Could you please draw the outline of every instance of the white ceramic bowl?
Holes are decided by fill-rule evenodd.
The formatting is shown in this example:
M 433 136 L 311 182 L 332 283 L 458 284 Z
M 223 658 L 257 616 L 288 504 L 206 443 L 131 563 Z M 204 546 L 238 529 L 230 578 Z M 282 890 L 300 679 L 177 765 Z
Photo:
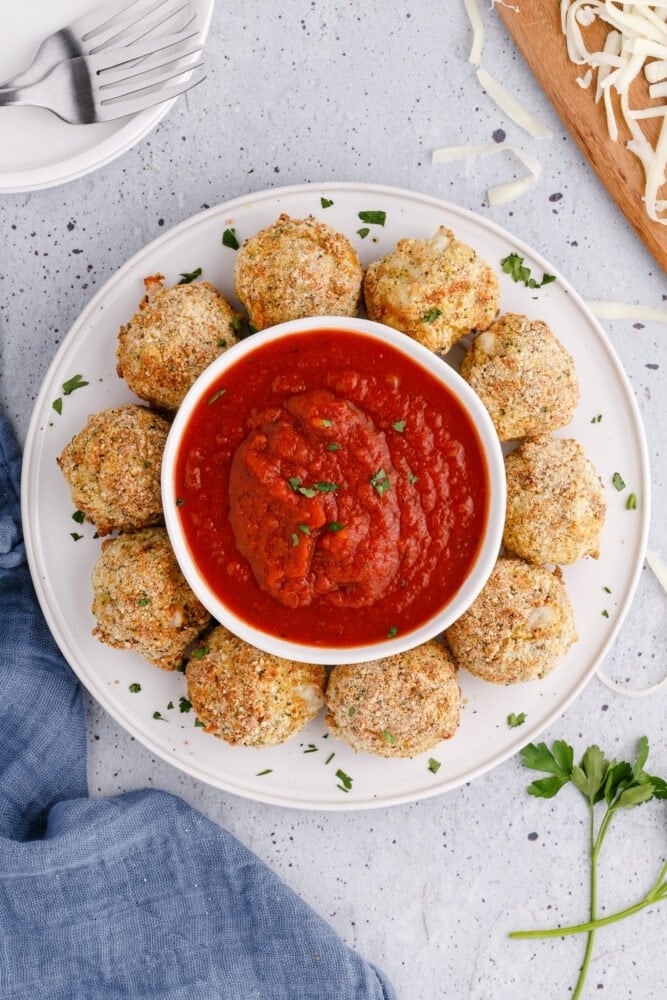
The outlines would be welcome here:
M 177 560 L 192 590 L 217 621 L 257 648 L 294 661 L 328 664 L 363 662 L 403 652 L 441 633 L 469 607 L 490 575 L 499 552 L 505 515 L 505 473 L 500 443 L 487 411 L 475 393 L 454 369 L 433 353 L 409 337 L 386 326 L 365 319 L 342 317 L 315 317 L 286 322 L 243 340 L 227 350 L 200 375 L 187 394 L 178 411 L 168 436 L 162 463 L 162 494 L 166 525 Z M 235 614 L 211 588 L 201 572 L 187 542 L 176 503 L 175 471 L 183 434 L 197 405 L 210 395 L 210 390 L 221 374 L 268 342 L 320 329 L 350 331 L 393 346 L 442 382 L 464 408 L 476 430 L 486 464 L 489 494 L 487 517 L 482 541 L 465 580 L 445 606 L 418 628 L 369 645 L 337 647 L 314 645 L 282 639 L 259 628 Z

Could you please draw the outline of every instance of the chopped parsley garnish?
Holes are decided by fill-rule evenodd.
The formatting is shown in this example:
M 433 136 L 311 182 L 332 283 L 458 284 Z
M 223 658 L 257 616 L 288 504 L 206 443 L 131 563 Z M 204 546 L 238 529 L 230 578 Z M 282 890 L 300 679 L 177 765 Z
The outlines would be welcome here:
M 507 723 L 510 728 L 516 728 L 522 725 L 526 720 L 526 713 L 510 713 L 507 717 Z
M 391 488 L 391 484 L 384 469 L 380 469 L 370 480 L 371 485 L 372 485 L 380 497 L 382 495 Z
M 76 532 L 71 532 L 70 535 L 71 537 L 75 542 L 82 539 L 84 536 Z
M 399 420 L 392 424 L 393 429 L 399 433 L 403 433 L 406 424 L 406 420 Z
M 90 384 L 86 381 L 84 381 L 82 375 L 78 374 L 62 384 L 62 387 L 64 395 L 69 395 L 73 392 Z
M 141 686 L 139 683 L 135 682 L 130 684 L 128 689 L 132 693 L 137 693 L 141 691 Z
M 205 724 L 198 718 L 195 718 L 194 723 L 194 727 L 199 728 L 205 728 Z
M 52 407 L 60 416 L 62 413 L 62 398 L 58 396 L 52 403 Z
M 591 423 L 597 423 L 601 422 L 602 418 L 602 414 L 598 414 L 591 419 Z
M 200 267 L 191 272 L 185 272 L 180 274 L 181 280 L 176 284 L 180 285 L 189 284 L 197 278 L 202 275 L 202 268 Z
M 179 507 L 183 505 L 184 504 L 184 500 L 181 498 L 176 498 L 175 503 L 176 506 Z
M 367 227 L 363 227 L 358 230 L 357 229 L 357 233 L 361 239 L 362 239 L 366 238 L 370 231 Z
M 348 710 L 348 715 L 351 719 L 356 713 L 356 708 L 352 706 Z
M 223 387 L 214 393 L 207 401 L 207 405 L 211 405 L 219 398 L 224 394 L 226 390 Z
M 317 491 L 325 493 L 332 492 L 340 488 L 339 485 L 331 482 L 318 482 L 314 484 L 314 487 Z
M 325 765 L 328 765 L 335 756 L 335 752 L 331 752 L 325 761 Z
M 608 610 L 604 609 L 601 613 L 602 616 L 606 618 L 609 618 L 609 614 Z
M 324 427 L 328 427 L 332 426 L 332 420 L 325 418 L 321 418 L 321 425 Z
M 396 636 L 398 632 L 398 630 L 397 626 L 393 625 L 389 628 L 389 629 L 387 633 L 387 638 L 392 638 Z
M 300 477 L 290 477 L 287 481 L 292 490 L 296 491 L 298 489 L 300 482 Z
M 155 711 L 154 713 L 153 711 L 152 718 L 155 720 L 164 721 L 168 721 L 162 715 L 159 711 Z
M 291 537 L 292 547 L 294 547 L 298 546 L 299 542 L 299 536 L 296 532 L 291 534 Z
M 342 523 L 335 521 L 330 522 L 325 526 L 327 531 L 332 532 L 338 532 L 343 530 L 344 526 Z
M 612 483 L 616 490 L 620 492 L 624 489 L 626 485 L 620 473 L 614 472 L 612 479 Z
M 209 651 L 209 648 L 205 646 L 201 646 L 194 650 L 191 657 L 197 660 L 201 660 Z
M 360 211 L 358 214 L 359 219 L 363 222 L 376 225 L 383 226 L 385 225 L 386 217 L 386 212 L 381 210 L 371 210 L 369 211 Z
M 389 745 L 395 745 L 396 741 L 393 735 L 389 731 L 385 730 L 382 733 L 382 739 Z
M 428 770 L 434 774 L 436 774 L 442 765 L 441 766 L 441 762 L 433 758 L 429 758 L 428 763 Z
M 301 532 L 307 535 L 311 535 L 311 531 L 310 527 L 306 524 L 300 524 L 298 527 Z
M 231 324 L 234 331 L 237 336 L 242 336 L 243 330 L 243 325 L 241 317 L 237 315 L 234 315 L 231 320 Z
M 83 511 L 77 509 L 72 515 L 72 519 L 79 524 L 83 524 L 85 519 L 85 515 Z
M 222 244 L 227 247 L 234 250 L 239 250 L 240 245 L 234 228 L 228 228 L 224 230 L 222 238 Z
M 333 200 L 328 199 L 324 197 L 320 198 L 321 207 L 324 209 L 333 206 L 334 203 Z
M 442 312 L 439 308 L 435 307 L 426 313 L 421 317 L 421 322 L 428 323 L 434 322 L 442 313 Z
M 167 705 L 167 709 L 169 710 L 173 710 L 174 706 L 173 700 L 172 702 L 171 699 Z
M 223 338 L 222 338 L 217 341 L 217 346 L 220 347 L 226 347 L 227 345 L 227 340 Z
M 340 449 L 340 445 L 339 444 L 334 442 L 331 442 L 327 444 L 327 450 L 332 451 L 336 451 Z
M 146 597 L 144 597 L 137 600 L 137 605 L 141 607 L 146 607 L 150 602 L 150 598 Z
M 631 493 L 628 497 L 626 504 L 626 509 L 633 510 L 637 509 L 637 497 L 635 493 Z
M 307 753 L 317 752 L 318 750 L 317 746 L 311 743 L 312 744 L 308 744 L 307 748 L 303 751 L 304 754 Z
M 182 696 L 179 699 L 179 711 L 182 713 L 186 713 L 190 711 L 192 707 L 192 704 L 186 697 Z
M 263 776 L 272 773 L 273 768 L 268 768 L 256 773 L 258 774 L 255 776 Z
M 543 274 L 541 282 L 537 282 L 531 275 L 531 270 L 524 263 L 524 258 L 515 253 L 512 253 L 501 260 L 501 266 L 504 272 L 510 275 L 515 283 L 524 283 L 528 288 L 535 289 L 539 288 L 556 280 L 554 275 Z
M 612 593 L 611 589 L 607 586 L 605 586 L 602 588 L 606 593 L 610 594 Z
M 340 769 L 336 770 L 336 777 L 339 779 L 340 783 L 337 787 L 346 792 L 348 792 L 352 787 L 352 783 L 353 779 Z
M 410 483 L 413 484 L 417 482 L 419 477 L 413 474 L 414 473 L 409 473 L 408 478 Z

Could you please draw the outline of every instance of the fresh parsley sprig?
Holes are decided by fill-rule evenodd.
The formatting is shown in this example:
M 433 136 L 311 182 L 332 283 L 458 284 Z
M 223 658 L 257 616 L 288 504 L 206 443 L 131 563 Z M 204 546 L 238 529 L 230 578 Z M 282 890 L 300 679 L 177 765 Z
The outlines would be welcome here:
M 562 936 L 579 933 L 588 933 L 585 954 L 572 1000 L 580 1000 L 593 949 L 595 932 L 598 928 L 618 921 L 667 898 L 667 862 L 663 863 L 657 878 L 644 899 L 614 914 L 597 919 L 597 879 L 599 855 L 612 821 L 618 811 L 630 809 L 653 799 L 667 799 L 667 781 L 645 771 L 649 750 L 648 738 L 644 736 L 639 740 L 637 757 L 633 764 L 624 761 L 608 760 L 597 745 L 590 746 L 583 755 L 579 764 L 575 765 L 573 748 L 564 741 L 554 741 L 550 751 L 545 743 L 530 744 L 521 751 L 525 767 L 546 773 L 547 777 L 535 780 L 527 787 L 530 795 L 552 799 L 567 783 L 573 784 L 586 800 L 589 814 L 590 892 L 590 917 L 587 922 L 572 926 L 532 931 L 514 931 L 508 936 L 521 939 Z M 605 807 L 601 821 L 596 825 L 596 808 L 599 804 Z
M 509 274 L 514 282 L 518 283 L 522 283 L 527 287 L 533 289 L 537 289 L 556 280 L 555 276 L 544 273 L 540 282 L 536 281 L 531 275 L 531 270 L 524 264 L 524 258 L 514 252 L 508 255 L 500 261 L 503 272 Z

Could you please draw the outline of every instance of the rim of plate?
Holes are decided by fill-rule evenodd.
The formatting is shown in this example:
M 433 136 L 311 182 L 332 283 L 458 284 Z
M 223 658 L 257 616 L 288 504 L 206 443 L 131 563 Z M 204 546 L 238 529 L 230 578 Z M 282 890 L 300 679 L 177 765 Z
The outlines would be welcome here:
M 60 649 L 82 684 L 123 728 L 159 757 L 194 778 L 253 801 L 311 811 L 355 811 L 403 804 L 442 794 L 486 773 L 516 754 L 521 747 L 537 736 L 567 709 L 591 678 L 611 647 L 628 612 L 636 591 L 647 545 L 651 504 L 649 459 L 645 433 L 638 406 L 627 376 L 606 333 L 583 299 L 564 276 L 538 252 L 504 228 L 474 212 L 432 195 L 388 185 L 335 181 L 292 185 L 251 192 L 209 208 L 186 219 L 142 248 L 115 272 L 85 307 L 64 338 L 47 371 L 34 405 L 25 443 L 21 480 L 21 510 L 28 565 L 43 614 Z M 588 667 L 543 719 L 509 744 L 463 776 L 398 794 L 347 802 L 343 800 L 320 803 L 246 787 L 209 771 L 205 766 L 179 759 L 133 723 L 93 677 L 85 676 L 52 608 L 30 522 L 31 501 L 41 454 L 39 426 L 48 407 L 50 386 L 53 376 L 69 347 L 117 285 L 147 256 L 211 216 L 225 216 L 250 202 L 311 194 L 316 190 L 382 195 L 420 202 L 439 211 L 463 218 L 501 237 L 557 278 L 563 289 L 575 302 L 595 331 L 624 390 L 628 407 L 632 415 L 640 454 L 642 495 L 640 540 L 635 566 L 612 627 Z

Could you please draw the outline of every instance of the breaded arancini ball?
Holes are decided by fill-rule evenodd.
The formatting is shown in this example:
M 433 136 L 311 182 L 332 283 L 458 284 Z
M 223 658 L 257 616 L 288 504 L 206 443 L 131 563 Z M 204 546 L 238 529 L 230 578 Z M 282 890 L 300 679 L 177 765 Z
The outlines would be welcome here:
M 363 270 L 356 252 L 346 237 L 312 216 L 302 219 L 294 219 L 282 213 L 277 221 L 246 240 L 237 254 L 234 274 L 236 294 L 248 312 L 250 322 L 258 331 L 291 319 L 322 315 L 356 316 L 361 292 Z
M 202 371 L 228 347 L 236 342 L 234 320 L 238 315 L 224 297 L 208 281 L 182 284 L 167 288 L 163 287 L 164 275 L 158 274 L 145 279 L 146 294 L 133 318 L 118 331 L 117 372 L 137 396 L 159 409 L 176 411 L 188 390 Z
M 458 666 L 488 681 L 500 684 L 510 684 L 543 678 L 559 663 L 577 637 L 572 606 L 558 569 L 554 572 L 518 559 L 500 558 L 496 564 L 485 586 L 471 606 L 446 632 L 446 637 Z
M 460 373 L 481 399 L 489 413 L 501 441 L 547 433 L 565 426 L 570 422 L 579 400 L 579 387 L 573 359 L 556 338 L 548 325 L 540 320 L 532 320 L 523 315 L 509 313 L 501 317 L 475 338 L 462 363 Z
M 280 744 L 301 731 L 318 712 L 324 702 L 326 671 L 324 666 L 291 661 L 258 650 L 219 625 L 207 635 L 203 644 L 189 659 L 186 671 L 188 697 L 200 721 L 204 723 L 206 731 L 232 744 L 258 747 Z
M 587 556 L 598 558 L 600 539 L 607 507 L 602 481 L 579 442 L 571 439 L 541 437 L 528 440 L 506 456 L 507 502 L 503 544 L 511 553 L 535 563 L 569 564 Z
M 445 352 L 473 329 L 485 330 L 495 318 L 499 303 L 499 282 L 494 270 L 481 259 L 471 247 L 457 240 L 450 229 L 441 226 L 431 239 L 401 239 L 390 253 L 367 268 L 363 287 L 365 304 L 369 318 L 381 322 L 410 336 L 434 351 Z
M 327 709 L 326 722 L 335 736 L 345 741 L 355 750 L 387 757 L 413 757 L 434 747 L 440 742 L 453 736 L 459 726 L 461 695 L 454 663 L 445 645 L 434 638 L 412 650 L 371 662 L 336 666 L 330 673 L 326 694 Z
M 102 642 L 118 649 L 128 649 L 145 657 L 148 661 L 165 670 L 173 670 L 180 666 L 187 648 L 210 622 L 210 616 L 191 591 L 176 561 L 165 528 L 153 527 L 122 535 L 104 542 L 92 575 L 93 597 L 92 613 L 98 623 L 92 633 Z
M 162 456 L 170 424 L 166 420 L 146 407 L 135 404 L 127 404 L 90 415 L 84 428 L 66 445 L 57 461 L 70 488 L 73 503 L 96 528 L 99 535 L 103 536 L 114 530 L 132 530 L 160 523 L 163 513 L 160 482 Z

